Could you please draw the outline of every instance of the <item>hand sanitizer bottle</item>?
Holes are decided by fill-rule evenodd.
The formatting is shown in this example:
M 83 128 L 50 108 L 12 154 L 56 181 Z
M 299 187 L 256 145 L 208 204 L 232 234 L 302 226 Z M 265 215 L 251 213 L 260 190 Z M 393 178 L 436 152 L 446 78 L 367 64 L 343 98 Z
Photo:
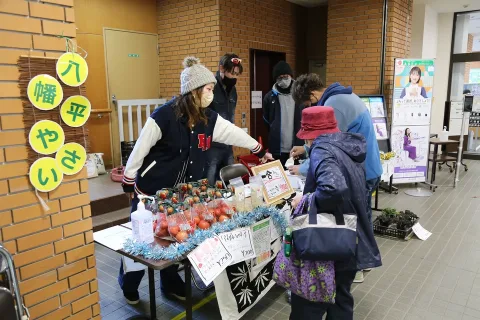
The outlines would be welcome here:
M 154 241 L 153 220 L 153 216 L 152 212 L 145 209 L 145 205 L 142 200 L 146 198 L 154 200 L 152 199 L 154 198 L 145 196 L 138 195 L 139 202 L 137 206 L 137 210 L 131 214 L 132 230 L 134 240 L 140 242 L 151 243 Z

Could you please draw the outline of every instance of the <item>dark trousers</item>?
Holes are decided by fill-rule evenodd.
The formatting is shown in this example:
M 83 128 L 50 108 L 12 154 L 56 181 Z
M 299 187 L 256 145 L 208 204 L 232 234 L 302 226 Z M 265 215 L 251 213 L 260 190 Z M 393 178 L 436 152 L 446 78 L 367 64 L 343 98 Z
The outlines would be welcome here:
M 372 207 L 372 194 L 376 189 L 378 186 L 380 182 L 380 178 L 373 178 L 375 179 L 368 180 L 366 181 L 367 195 L 367 216 L 373 231 Z
M 285 166 L 286 161 L 290 158 L 290 154 L 288 153 L 282 153 L 280 154 L 272 154 L 273 158 L 276 160 L 280 160 L 282 166 Z
M 213 147 L 207 151 L 207 159 L 206 164 L 204 170 L 204 174 L 209 181 L 210 185 L 214 186 L 216 181 L 220 179 L 219 173 L 222 168 L 229 165 L 233 164 L 234 162 L 233 150 L 231 146 L 225 147 Z
M 355 277 L 356 271 L 336 271 L 335 279 L 336 283 L 336 293 L 335 304 L 317 303 L 309 301 L 292 293 L 291 296 L 291 309 L 290 320 L 314 320 L 321 319 L 327 313 L 326 320 L 353 320 L 354 299 L 350 292 L 353 281 Z
M 145 273 L 145 270 L 124 273 L 123 267 L 123 263 L 121 261 L 120 268 L 118 278 L 118 282 L 120 286 L 124 292 L 133 293 L 137 292 L 142 279 Z M 178 279 L 178 266 L 174 265 L 160 271 L 161 281 L 161 285 L 164 290 L 169 291 L 176 285 L 178 285 L 178 281 L 174 283 L 174 279 Z M 132 201 L 132 206 L 131 213 L 137 210 L 138 199 L 135 193 L 135 197 Z

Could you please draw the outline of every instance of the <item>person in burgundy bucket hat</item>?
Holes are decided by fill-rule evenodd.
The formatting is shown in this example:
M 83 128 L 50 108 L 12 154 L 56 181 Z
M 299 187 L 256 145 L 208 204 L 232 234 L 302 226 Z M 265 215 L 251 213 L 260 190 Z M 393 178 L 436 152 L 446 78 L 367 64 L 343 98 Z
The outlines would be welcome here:
M 355 258 L 350 261 L 335 261 L 335 270 L 336 292 L 335 304 L 317 303 L 306 300 L 292 292 L 291 297 L 291 303 L 292 307 L 290 319 L 295 320 L 321 319 L 326 313 L 326 320 L 352 320 L 354 303 L 353 297 L 350 291 L 357 270 L 382 266 L 380 254 L 366 211 L 366 177 L 364 163 L 366 156 L 366 141 L 362 134 L 341 132 L 338 127 L 333 108 L 329 107 L 318 106 L 304 109 L 302 113 L 301 128 L 297 134 L 298 138 L 303 139 L 309 148 L 310 165 L 308 170 L 304 194 L 313 193 L 318 211 L 326 213 L 355 214 L 357 218 L 357 246 Z M 297 196 L 293 202 L 294 208 L 299 203 L 301 196 Z M 295 241 L 292 248 L 295 249 Z

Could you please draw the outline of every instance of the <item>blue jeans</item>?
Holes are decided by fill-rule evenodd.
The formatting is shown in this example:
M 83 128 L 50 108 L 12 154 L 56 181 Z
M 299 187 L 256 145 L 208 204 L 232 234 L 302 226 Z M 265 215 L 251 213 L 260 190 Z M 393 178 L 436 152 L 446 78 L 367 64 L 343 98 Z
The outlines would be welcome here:
M 213 147 L 207 151 L 207 159 L 204 171 L 207 179 L 208 179 L 210 185 L 214 186 L 216 181 L 220 179 L 219 173 L 222 168 L 229 165 L 233 164 L 234 162 L 233 150 L 231 146 L 225 147 Z
M 369 180 L 366 181 L 367 195 L 367 216 L 369 221 L 372 228 L 373 230 L 372 211 L 372 193 L 375 191 L 379 184 L 381 179 L 380 180 L 380 177 Z
M 350 291 L 353 281 L 355 277 L 356 271 L 339 271 L 335 270 L 336 292 L 335 304 L 319 303 L 309 301 L 292 293 L 291 296 L 291 309 L 290 320 L 308 320 L 321 319 L 326 312 L 326 320 L 353 320 L 354 299 Z
M 137 292 L 142 279 L 145 273 L 145 270 L 124 273 L 123 267 L 123 263 L 121 261 L 118 278 L 118 282 L 120 286 L 123 291 L 129 293 L 133 293 Z M 177 265 L 174 265 L 160 271 L 162 289 L 168 291 L 172 291 L 178 283 L 178 278 L 179 278 Z M 137 211 L 137 205 L 139 201 L 135 193 L 135 197 L 132 201 L 132 205 L 131 212 Z

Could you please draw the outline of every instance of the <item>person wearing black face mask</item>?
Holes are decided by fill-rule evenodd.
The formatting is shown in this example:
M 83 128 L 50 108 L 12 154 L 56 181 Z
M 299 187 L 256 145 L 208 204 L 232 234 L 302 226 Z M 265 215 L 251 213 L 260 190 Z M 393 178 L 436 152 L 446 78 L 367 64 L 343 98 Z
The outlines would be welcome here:
M 216 74 L 217 83 L 214 89 L 214 99 L 209 108 L 215 111 L 222 117 L 232 123 L 235 123 L 235 112 L 237 101 L 237 93 L 236 89 L 237 77 L 242 74 L 243 70 L 242 61 L 239 56 L 233 53 L 228 53 L 221 57 L 219 64 L 219 69 Z M 206 164 L 204 170 L 204 174 L 209 181 L 209 185 L 214 185 L 216 180 L 219 180 L 219 170 L 223 167 L 234 163 L 233 148 L 230 146 L 218 143 L 212 143 L 211 149 L 208 152 Z
M 301 114 L 304 106 L 300 103 L 296 104 L 292 96 L 293 74 L 291 67 L 285 61 L 281 61 L 275 65 L 273 72 L 273 78 L 276 82 L 273 86 L 272 90 L 265 95 L 263 103 L 263 118 L 269 129 L 269 140 L 268 147 L 274 158 L 281 161 L 283 166 L 290 156 L 290 152 L 293 146 L 303 145 L 303 141 L 299 140 L 296 136 L 296 134 L 300 128 Z

